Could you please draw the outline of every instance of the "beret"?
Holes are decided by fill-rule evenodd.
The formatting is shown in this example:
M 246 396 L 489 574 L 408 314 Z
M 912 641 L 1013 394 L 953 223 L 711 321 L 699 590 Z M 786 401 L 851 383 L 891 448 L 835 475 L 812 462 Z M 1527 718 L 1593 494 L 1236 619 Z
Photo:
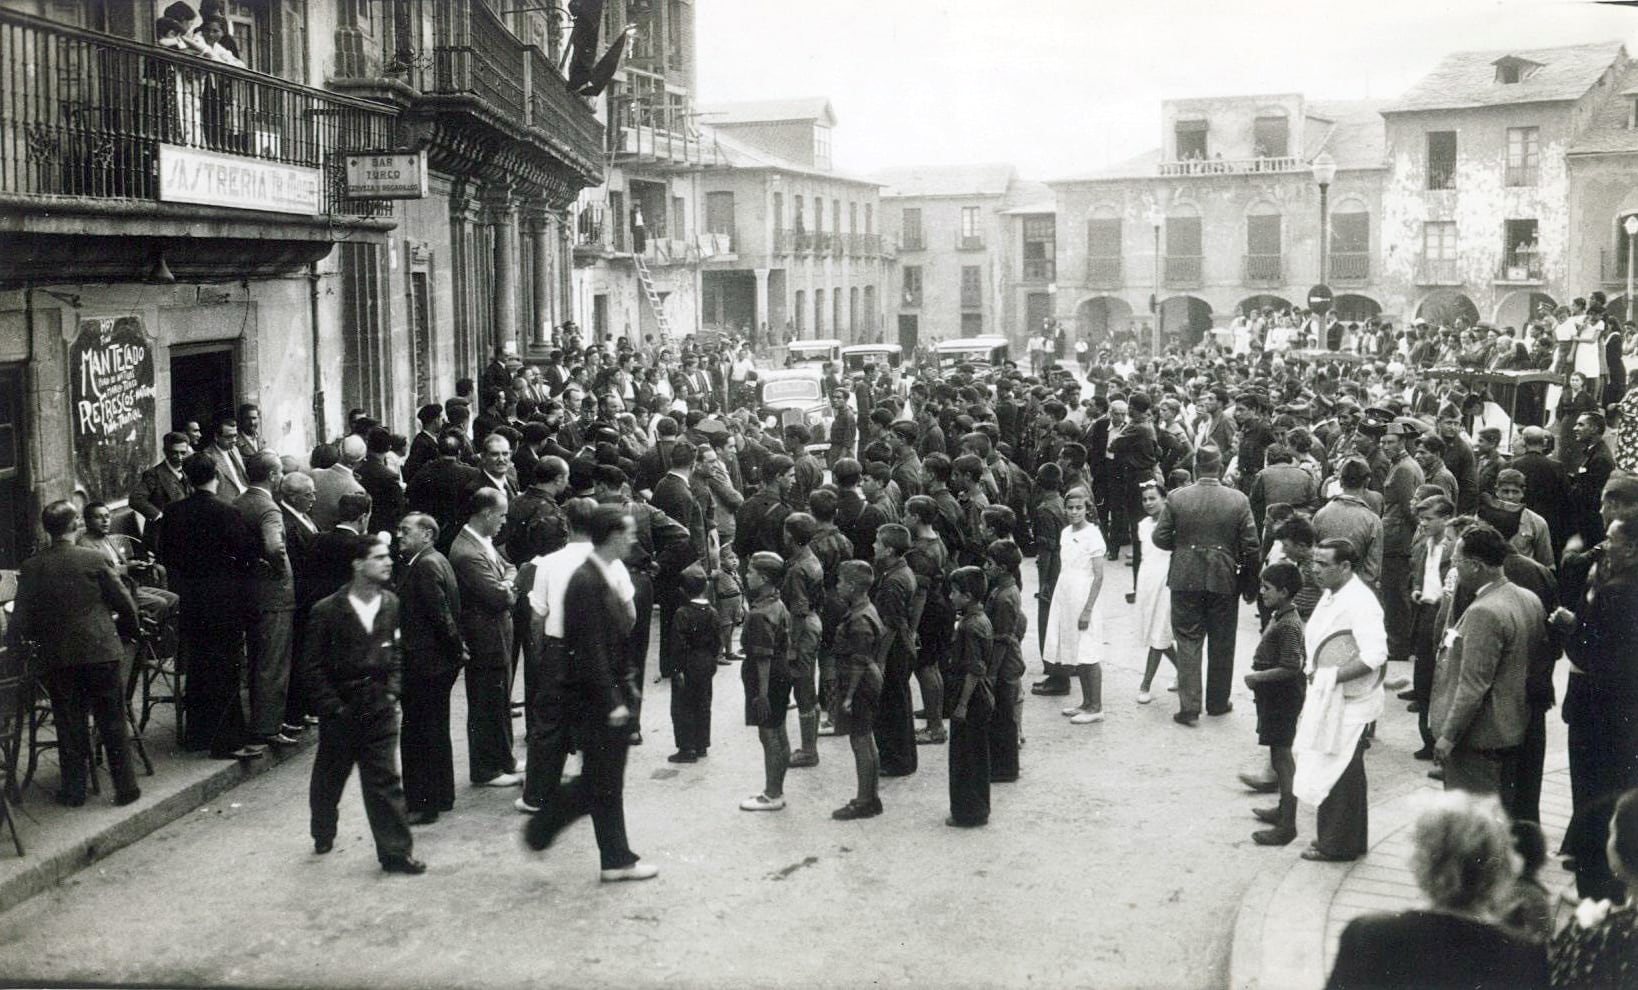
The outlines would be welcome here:
M 770 551 L 758 551 L 751 556 L 748 562 L 749 569 L 770 578 L 778 578 L 783 574 L 785 563 L 782 557 L 777 553 Z

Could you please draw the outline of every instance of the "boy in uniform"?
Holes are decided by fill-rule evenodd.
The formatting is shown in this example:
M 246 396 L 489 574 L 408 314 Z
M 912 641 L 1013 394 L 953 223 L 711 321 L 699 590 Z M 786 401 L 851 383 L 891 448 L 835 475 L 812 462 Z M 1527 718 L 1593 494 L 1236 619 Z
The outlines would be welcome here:
M 710 744 L 710 725 L 713 679 L 721 644 L 717 613 L 706 598 L 707 579 L 702 567 L 696 562 L 681 572 L 678 579 L 686 600 L 675 609 L 671 627 L 673 646 L 677 656 L 672 674 L 671 714 L 678 751 L 667 758 L 671 763 L 692 763 L 705 756 Z
M 990 590 L 984 606 L 993 630 L 994 645 L 989 674 L 994 683 L 995 709 L 989 731 L 991 782 L 1015 782 L 1019 776 L 1019 747 L 1021 743 L 1021 685 L 1024 669 L 1021 645 L 1027 622 L 1023 613 L 1020 591 L 1015 576 L 1021 563 L 1021 551 L 1011 539 L 998 539 L 988 545 L 984 570 Z
M 783 558 L 767 550 L 752 554 L 747 563 L 747 586 L 751 603 L 740 642 L 746 658 L 741 668 L 746 697 L 746 725 L 757 727 L 764 755 L 765 786 L 762 792 L 743 801 L 739 808 L 748 811 L 776 811 L 784 809 L 783 784 L 791 753 L 785 718 L 791 690 L 788 660 L 788 613 L 780 598 L 780 582 L 785 569 Z
M 877 791 L 880 763 L 874 732 L 876 713 L 882 687 L 881 656 L 888 644 L 885 627 L 868 595 L 875 578 L 874 569 L 866 562 L 854 560 L 841 564 L 838 589 L 847 610 L 838 628 L 834 644 L 838 667 L 838 705 L 833 720 L 839 732 L 848 734 L 855 760 L 858 783 L 858 796 L 832 813 L 834 819 L 845 820 L 874 817 L 883 811 Z
M 959 616 L 951 652 L 949 688 L 955 699 L 951 714 L 949 745 L 949 785 L 951 813 L 945 824 L 952 827 L 977 827 L 986 824 L 989 815 L 990 749 L 987 730 L 993 705 L 993 631 L 983 608 L 986 584 L 983 572 L 977 567 L 961 567 L 949 576 L 950 601 Z

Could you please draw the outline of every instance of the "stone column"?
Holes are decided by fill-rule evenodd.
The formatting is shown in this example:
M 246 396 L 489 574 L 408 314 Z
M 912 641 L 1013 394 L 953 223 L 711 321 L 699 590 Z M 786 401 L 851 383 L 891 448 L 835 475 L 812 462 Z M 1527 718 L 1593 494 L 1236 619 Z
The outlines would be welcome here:
M 520 283 L 518 269 L 519 205 L 509 189 L 501 187 L 491 190 L 485 201 L 495 232 L 495 261 L 493 291 L 493 334 L 490 345 L 518 344 L 518 295 Z
M 754 270 L 755 280 L 755 307 L 752 323 L 753 335 L 765 323 L 769 324 L 771 333 L 771 324 L 769 290 L 769 282 L 770 268 L 758 268 Z
M 543 349 L 549 347 L 556 246 L 551 235 L 551 217 L 544 204 L 532 203 L 525 207 L 526 227 L 532 246 L 533 270 L 525 274 L 529 282 L 529 290 L 532 294 L 534 319 L 527 331 L 528 346 L 532 349 Z

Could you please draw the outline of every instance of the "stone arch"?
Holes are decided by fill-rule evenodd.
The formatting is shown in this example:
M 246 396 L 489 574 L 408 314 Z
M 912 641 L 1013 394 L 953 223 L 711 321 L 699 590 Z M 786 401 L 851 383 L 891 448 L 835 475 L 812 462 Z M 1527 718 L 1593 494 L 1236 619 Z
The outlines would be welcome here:
M 1450 326 L 1456 318 L 1461 317 L 1470 325 L 1479 321 L 1480 317 L 1478 309 L 1471 299 L 1461 292 L 1449 289 L 1438 289 L 1427 294 L 1417 304 L 1413 315 L 1427 320 L 1430 324 Z
M 1521 330 L 1543 304 L 1553 309 L 1557 304 L 1549 294 L 1532 289 L 1518 289 L 1503 295 L 1494 308 L 1492 322 L 1499 328 L 1510 326 Z
M 1293 304 L 1288 300 L 1276 295 L 1264 293 L 1251 296 L 1241 300 L 1235 307 L 1236 313 L 1245 313 L 1248 306 L 1260 310 L 1264 308 L 1272 308 L 1277 312 L 1292 308 Z
M 1185 348 L 1194 347 L 1213 326 L 1213 309 L 1210 303 L 1200 297 L 1185 294 L 1166 298 L 1160 305 L 1161 330 L 1167 339 L 1175 338 Z
M 1084 298 L 1078 303 L 1075 314 L 1077 339 L 1087 339 L 1094 349 L 1107 345 L 1112 338 L 1131 329 L 1133 321 L 1133 309 L 1126 301 L 1116 296 L 1102 295 Z
M 1336 296 L 1333 301 L 1332 310 L 1337 313 L 1338 319 L 1344 322 L 1362 322 L 1381 315 L 1381 307 L 1379 303 L 1367 296 L 1359 294 L 1342 294 Z

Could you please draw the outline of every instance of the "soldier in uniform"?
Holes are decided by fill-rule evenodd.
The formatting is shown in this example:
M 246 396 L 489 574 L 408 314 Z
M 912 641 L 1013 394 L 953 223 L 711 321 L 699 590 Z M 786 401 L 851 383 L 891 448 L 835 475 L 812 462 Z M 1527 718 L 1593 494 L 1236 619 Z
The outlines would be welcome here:
M 952 648 L 949 683 L 955 701 L 951 711 L 951 730 L 949 750 L 949 785 L 951 813 L 945 824 L 952 827 L 977 827 L 986 824 L 989 815 L 990 755 L 988 727 L 994 702 L 992 665 L 993 631 L 984 610 L 986 582 L 981 568 L 963 566 L 952 573 L 949 580 L 951 604 L 958 616 Z
M 840 665 L 839 698 L 834 720 L 840 730 L 848 735 L 854 756 L 858 783 L 857 796 L 831 815 L 838 820 L 850 820 L 878 816 L 883 810 L 876 788 L 882 770 L 876 735 L 878 701 L 884 684 L 881 661 L 889 634 L 869 596 L 875 574 L 869 563 L 854 560 L 843 563 L 838 588 L 848 609 L 837 632 L 836 645 Z
M 812 493 L 809 498 L 810 513 L 818 524 L 818 530 L 809 545 L 822 568 L 824 583 L 824 593 L 820 609 L 821 627 L 818 704 L 820 713 L 820 734 L 833 733 L 830 713 L 834 706 L 834 691 L 837 677 L 835 660 L 831 647 L 836 628 L 844 612 L 837 589 L 840 562 L 853 558 L 852 542 L 836 527 L 837 494 L 827 487 Z
M 822 626 L 820 615 L 824 593 L 824 571 L 810 544 L 818 530 L 818 522 L 808 513 L 793 513 L 784 520 L 784 542 L 791 554 L 784 573 L 782 593 L 790 618 L 788 635 L 790 679 L 798 710 L 801 747 L 790 757 L 791 768 L 813 767 L 819 763 L 817 751 L 818 717 L 815 683 Z
M 314 605 L 310 616 L 302 668 L 308 697 L 320 716 L 319 741 L 310 783 L 310 828 L 316 854 L 331 852 L 337 831 L 339 798 L 354 765 L 358 765 L 365 807 L 382 870 L 411 875 L 425 873 L 426 865 L 412 856 L 413 845 L 397 763 L 398 729 L 397 701 L 401 690 L 402 661 L 398 628 L 399 602 L 385 587 L 392 576 L 392 558 L 385 540 L 361 539 L 356 542 L 350 583 Z
M 764 756 L 765 782 L 764 790 L 740 803 L 741 811 L 776 811 L 784 809 L 783 782 L 791 757 L 786 718 L 791 689 L 788 660 L 788 611 L 779 598 L 785 563 L 778 554 L 765 551 L 754 554 L 747 563 L 747 589 L 751 602 L 741 640 L 745 658 L 741 673 L 746 697 L 746 724 L 757 728 Z
M 990 589 L 985 604 L 994 639 L 991 663 L 995 708 L 989 732 L 991 782 L 1014 782 L 1019 776 L 1019 747 L 1022 736 L 1021 717 L 1022 713 L 1021 684 L 1024 668 L 1021 645 L 1027 624 L 1022 608 L 1020 590 L 1015 576 L 1023 558 L 1015 542 L 1002 538 L 990 543 L 987 549 L 984 571 Z
M 914 608 L 918 581 L 904 558 L 913 545 L 910 531 L 900 524 L 892 523 L 879 528 L 872 546 L 876 579 L 871 598 L 888 637 L 881 654 L 883 685 L 876 717 L 875 733 L 882 775 L 905 776 L 915 772 L 918 765 L 910 681 L 917 651 Z
M 917 744 L 943 744 L 947 739 L 944 721 L 946 702 L 944 668 L 947 664 L 954 616 L 948 602 L 945 584 L 950 565 L 948 550 L 934 528 L 938 513 L 937 505 L 929 496 L 919 495 L 907 500 L 905 517 L 912 537 L 911 547 L 905 552 L 905 560 L 916 579 L 915 597 L 912 602 L 911 628 L 916 631 L 920 643 L 914 661 L 915 674 L 919 685 L 927 727 L 916 734 Z

